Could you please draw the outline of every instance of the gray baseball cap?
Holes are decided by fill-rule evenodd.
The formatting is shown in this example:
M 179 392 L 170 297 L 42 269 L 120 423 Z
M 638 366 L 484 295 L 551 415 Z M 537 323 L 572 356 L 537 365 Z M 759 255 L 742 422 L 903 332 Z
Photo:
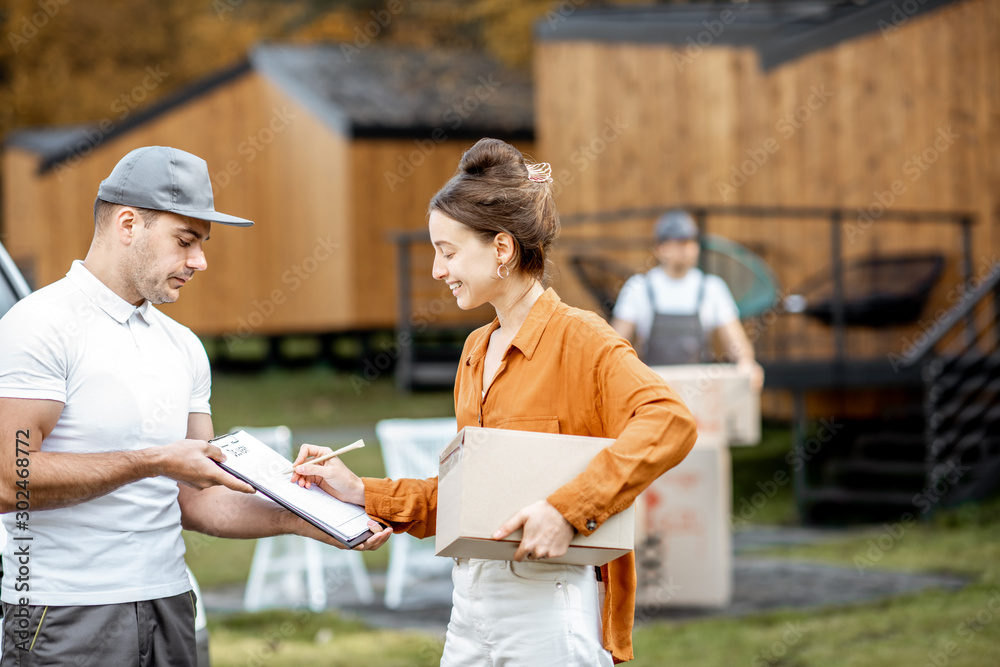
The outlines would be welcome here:
M 133 150 L 120 160 L 111 173 L 99 186 L 98 197 L 102 200 L 112 203 L 174 213 L 192 218 L 229 225 L 245 227 L 254 225 L 253 221 L 215 211 L 211 180 L 206 161 L 192 154 L 172 147 L 150 146 Z
M 655 232 L 656 241 L 660 243 L 670 240 L 690 240 L 698 238 L 699 230 L 692 216 L 684 210 L 674 209 L 663 214 L 656 223 Z

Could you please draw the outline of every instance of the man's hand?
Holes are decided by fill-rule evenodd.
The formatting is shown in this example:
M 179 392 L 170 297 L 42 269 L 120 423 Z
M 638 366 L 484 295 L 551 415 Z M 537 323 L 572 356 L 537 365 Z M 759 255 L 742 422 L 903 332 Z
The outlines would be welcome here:
M 611 325 L 614 330 L 631 344 L 635 347 L 636 339 L 636 327 L 635 323 L 616 318 L 612 318 Z
M 545 500 L 541 500 L 524 508 L 501 526 L 493 535 L 493 539 L 503 539 L 523 526 L 523 534 L 519 547 L 514 556 L 514 561 L 521 562 L 526 556 L 530 560 L 539 560 L 564 556 L 574 536 L 573 526 L 563 517 L 561 513 Z
M 204 440 L 184 439 L 156 448 L 155 470 L 160 474 L 199 490 L 218 485 L 225 486 L 235 491 L 251 494 L 255 493 L 253 487 L 230 474 L 218 466 L 213 461 L 224 462 L 226 458 L 221 449 Z
M 737 363 L 738 368 L 742 369 L 748 373 L 750 377 L 750 383 L 752 391 L 759 392 L 762 390 L 764 382 L 764 370 L 753 358 L 746 360 L 742 360 Z
M 293 522 L 287 532 L 310 538 L 341 549 L 347 549 L 344 544 L 322 531 L 303 519 L 294 515 L 290 515 L 289 520 Z M 369 520 L 368 527 L 374 534 L 368 540 L 353 547 L 354 551 L 374 551 L 386 543 L 392 534 L 392 527 L 381 528 L 383 527 L 373 520 Z
M 305 463 L 306 459 L 321 456 L 334 450 L 327 447 L 320 447 L 313 445 L 302 445 L 298 455 L 293 463 L 294 471 L 291 478 L 292 482 L 309 489 L 315 483 L 322 489 L 339 500 L 363 506 L 365 502 L 363 481 L 336 457 L 319 464 Z
M 371 551 L 376 550 L 388 541 L 393 532 L 391 526 L 387 526 L 383 530 L 382 525 L 374 521 L 370 520 L 368 524 L 374 535 L 364 542 L 355 546 L 353 550 L 362 551 Z

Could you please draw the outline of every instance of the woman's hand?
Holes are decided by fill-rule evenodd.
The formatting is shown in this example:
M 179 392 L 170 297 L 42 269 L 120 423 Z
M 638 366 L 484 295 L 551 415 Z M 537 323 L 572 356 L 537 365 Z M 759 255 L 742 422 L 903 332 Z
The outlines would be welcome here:
M 314 483 L 326 492 L 342 501 L 364 506 L 364 487 L 362 479 L 351 471 L 336 457 L 319 464 L 303 463 L 307 458 L 316 458 L 334 450 L 327 447 L 319 447 L 312 445 L 303 445 L 293 463 L 294 471 L 290 481 L 308 489 Z M 353 548 L 358 551 L 376 550 L 388 540 L 392 533 L 392 526 L 384 528 L 374 520 L 369 520 L 368 525 L 373 534 L 369 539 Z M 314 538 L 342 549 L 346 548 L 333 538 L 303 520 L 299 520 L 301 524 L 295 532 Z
M 306 458 L 314 458 L 329 453 L 333 449 L 312 445 L 303 445 L 293 463 L 294 471 L 290 480 L 307 489 L 315 484 L 328 493 L 342 501 L 364 506 L 365 502 L 363 481 L 336 457 L 319 464 L 306 463 Z
M 539 560 L 564 556 L 575 533 L 573 526 L 565 519 L 561 513 L 545 500 L 541 500 L 524 508 L 501 526 L 493 535 L 493 539 L 502 539 L 523 527 L 523 534 L 519 547 L 514 556 L 515 561 L 520 562 L 526 557 L 530 560 Z

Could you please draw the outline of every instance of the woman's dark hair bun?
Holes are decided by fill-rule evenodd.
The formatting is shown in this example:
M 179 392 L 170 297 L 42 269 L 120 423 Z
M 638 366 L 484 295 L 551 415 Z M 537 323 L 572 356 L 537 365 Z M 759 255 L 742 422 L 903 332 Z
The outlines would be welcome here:
M 463 154 L 457 172 L 431 200 L 430 209 L 439 211 L 472 229 L 486 242 L 491 242 L 497 233 L 507 233 L 513 238 L 517 247 L 517 254 L 511 267 L 545 282 L 547 263 L 546 254 L 560 229 L 549 176 L 546 180 L 533 180 L 523 155 L 517 148 L 499 139 L 485 138 L 480 140 Z
M 487 138 L 479 141 L 471 148 L 464 153 L 459 165 L 459 172 L 472 176 L 480 176 L 489 175 L 494 171 L 505 172 L 496 176 L 512 176 L 517 172 L 528 173 L 523 155 L 511 145 L 501 140 Z

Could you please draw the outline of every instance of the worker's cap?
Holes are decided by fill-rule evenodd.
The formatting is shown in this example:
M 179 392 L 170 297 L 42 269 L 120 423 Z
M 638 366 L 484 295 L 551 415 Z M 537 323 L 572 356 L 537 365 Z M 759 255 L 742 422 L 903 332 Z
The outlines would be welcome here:
M 673 240 L 689 240 L 698 238 L 699 232 L 697 225 L 691 215 L 685 211 L 678 209 L 674 209 L 663 214 L 656 223 L 655 236 L 657 243 Z
M 229 225 L 246 227 L 255 224 L 249 220 L 215 211 L 212 185 L 206 161 L 192 154 L 172 147 L 150 146 L 135 149 L 122 158 L 109 175 L 99 186 L 98 198 L 111 203 L 173 213 L 197 219 Z

